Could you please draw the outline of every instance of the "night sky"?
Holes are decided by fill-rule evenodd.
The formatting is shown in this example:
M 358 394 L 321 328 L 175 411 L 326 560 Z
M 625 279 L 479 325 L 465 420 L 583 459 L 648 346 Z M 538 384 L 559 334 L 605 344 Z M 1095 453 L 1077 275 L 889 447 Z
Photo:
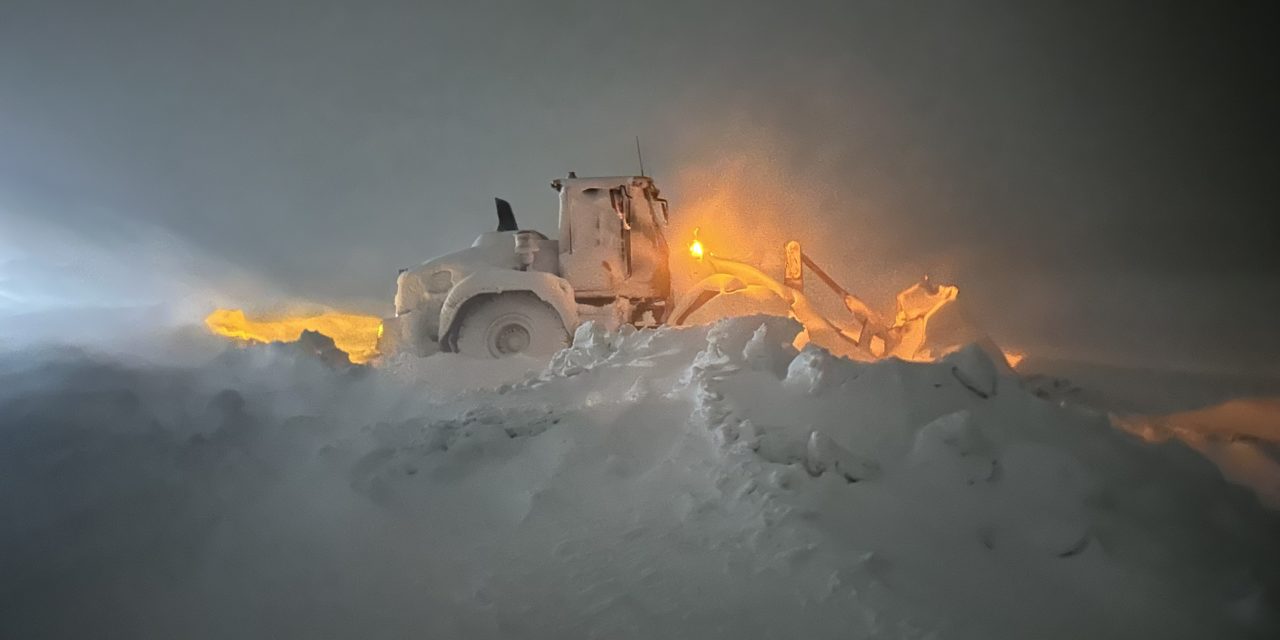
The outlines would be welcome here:
M 643 140 L 646 167 L 671 201 L 678 235 L 700 225 L 711 248 L 769 262 L 784 236 L 798 238 L 841 280 L 879 302 L 926 270 L 959 283 L 971 311 L 1001 342 L 1052 355 L 1188 367 L 1274 370 L 1280 357 L 1277 204 L 1280 92 L 1272 23 L 1251 3 L 981 2 L 375 2 L 2 0 L 0 21 L 0 313 L 25 314 L 173 294 L 186 284 L 251 307 L 270 307 L 268 295 L 388 314 L 397 269 L 464 246 L 493 224 L 492 196 L 510 199 L 524 227 L 553 229 L 556 200 L 546 182 L 573 169 L 581 175 L 632 174 L 636 169 L 634 136 Z

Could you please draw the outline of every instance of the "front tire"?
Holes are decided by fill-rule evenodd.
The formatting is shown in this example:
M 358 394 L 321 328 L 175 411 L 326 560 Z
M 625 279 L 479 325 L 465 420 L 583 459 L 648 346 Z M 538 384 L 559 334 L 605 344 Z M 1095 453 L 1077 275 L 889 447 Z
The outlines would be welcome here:
M 549 356 L 569 345 L 569 334 L 560 317 L 552 308 L 531 292 L 514 292 L 488 296 L 468 303 L 458 323 L 455 344 L 459 353 L 479 358 L 501 358 L 519 354 L 535 356 Z

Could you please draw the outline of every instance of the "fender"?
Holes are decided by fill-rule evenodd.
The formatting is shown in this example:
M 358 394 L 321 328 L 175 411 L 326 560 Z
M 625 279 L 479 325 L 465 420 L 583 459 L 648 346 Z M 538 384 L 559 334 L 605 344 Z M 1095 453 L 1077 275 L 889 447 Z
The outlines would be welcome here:
M 579 322 L 573 288 L 567 280 L 548 272 L 494 269 L 475 272 L 463 278 L 450 290 L 441 307 L 439 328 L 440 345 L 448 344 L 446 337 L 455 330 L 459 312 L 467 302 L 478 296 L 508 292 L 530 292 L 554 309 L 561 319 L 567 331 L 572 335 Z

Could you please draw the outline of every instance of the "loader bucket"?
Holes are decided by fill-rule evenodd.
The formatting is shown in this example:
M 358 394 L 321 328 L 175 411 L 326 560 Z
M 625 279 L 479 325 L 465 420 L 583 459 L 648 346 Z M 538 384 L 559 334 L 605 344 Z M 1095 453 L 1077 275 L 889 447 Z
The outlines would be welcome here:
M 927 325 L 931 318 L 955 301 L 959 289 L 951 285 L 936 285 L 927 278 L 897 294 L 895 319 L 891 325 L 859 298 L 839 285 L 802 251 L 798 242 L 792 241 L 786 244 L 786 271 L 784 282 L 780 282 L 753 266 L 705 252 L 695 237 L 696 252 L 691 246 L 691 253 L 714 271 L 678 299 L 669 317 L 672 324 L 684 324 L 694 312 L 718 298 L 732 296 L 757 301 L 776 299 L 786 303 L 789 316 L 801 323 L 810 340 L 837 354 L 860 360 L 896 357 L 907 360 L 934 359 L 946 350 L 928 342 Z M 804 292 L 804 266 L 808 267 L 841 298 L 852 317 L 838 324 L 821 313 Z

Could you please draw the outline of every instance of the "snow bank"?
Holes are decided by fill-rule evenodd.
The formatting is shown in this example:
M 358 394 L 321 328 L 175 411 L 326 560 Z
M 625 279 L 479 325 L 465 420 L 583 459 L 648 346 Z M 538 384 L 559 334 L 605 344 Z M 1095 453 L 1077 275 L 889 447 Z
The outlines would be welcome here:
M 1266 505 L 1280 511 L 1280 398 L 1238 398 L 1201 409 L 1179 412 L 1161 416 L 1123 415 L 1115 419 L 1119 427 L 1152 442 L 1176 439 L 1199 452 L 1219 466 L 1227 480 L 1252 489 Z
M 203 368 L 130 369 L 76 354 L 4 356 L 0 366 L 0 636 L 319 637 L 547 638 L 608 637 L 1018 638 L 1247 637 L 1276 631 L 1277 521 L 1250 493 L 1225 483 L 1212 465 L 1178 442 L 1150 444 L 1110 427 L 1107 416 L 1043 402 L 974 347 L 934 364 L 852 362 L 811 347 L 798 352 L 790 345 L 799 327 L 787 319 L 753 316 L 697 327 L 611 333 L 587 324 L 549 364 L 506 370 L 501 364 L 438 356 L 379 369 L 328 367 L 307 351 L 278 346 L 228 352 Z

